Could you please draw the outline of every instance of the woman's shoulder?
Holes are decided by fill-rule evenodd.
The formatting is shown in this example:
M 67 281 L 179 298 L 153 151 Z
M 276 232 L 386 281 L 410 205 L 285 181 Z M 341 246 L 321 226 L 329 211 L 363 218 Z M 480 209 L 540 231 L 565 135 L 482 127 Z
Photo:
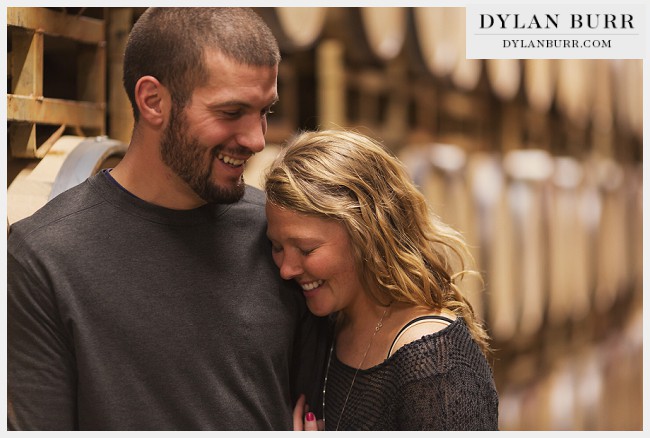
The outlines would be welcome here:
M 442 310 L 444 311 L 419 311 L 409 312 L 402 316 L 401 326 L 394 339 L 388 353 L 388 357 L 392 356 L 396 352 L 400 349 L 412 343 L 421 339 L 425 336 L 441 332 L 445 330 L 457 320 L 457 316 L 451 312 Z
M 462 317 L 458 317 L 445 327 L 432 333 L 425 334 L 421 337 L 404 345 L 387 358 L 385 364 L 391 368 L 401 385 L 417 380 L 426 379 L 437 379 L 450 374 L 464 376 L 469 379 L 476 378 L 489 381 L 492 377 L 491 369 L 479 346 L 473 339 Z
M 397 358 L 413 360 L 419 357 L 438 363 L 445 363 L 456 357 L 460 357 L 466 354 L 473 354 L 475 350 L 480 352 L 480 348 L 474 341 L 463 318 L 446 312 L 442 313 L 433 313 L 420 315 L 405 322 L 397 333 L 389 350 L 387 359 Z

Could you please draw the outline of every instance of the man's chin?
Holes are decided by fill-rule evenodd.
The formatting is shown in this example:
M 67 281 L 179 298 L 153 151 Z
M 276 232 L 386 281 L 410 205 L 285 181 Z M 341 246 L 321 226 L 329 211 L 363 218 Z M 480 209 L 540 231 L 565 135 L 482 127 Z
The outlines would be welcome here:
M 242 177 L 237 184 L 226 187 L 216 185 L 212 185 L 209 189 L 206 190 L 202 197 L 206 202 L 225 204 L 230 204 L 235 203 L 241 200 L 245 193 L 245 184 Z

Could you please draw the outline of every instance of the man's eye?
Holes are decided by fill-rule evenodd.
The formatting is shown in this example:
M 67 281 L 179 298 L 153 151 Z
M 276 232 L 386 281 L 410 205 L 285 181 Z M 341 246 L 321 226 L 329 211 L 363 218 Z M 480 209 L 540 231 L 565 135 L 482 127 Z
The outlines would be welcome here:
M 272 251 L 273 253 L 277 253 L 282 252 L 282 247 L 277 247 L 279 246 L 272 245 Z
M 235 111 L 223 111 L 222 113 L 227 117 L 232 118 L 236 118 L 240 116 L 241 115 L 241 111 L 237 110 Z
M 301 249 L 300 251 L 302 255 L 306 256 L 311 254 L 314 250 L 315 249 L 311 249 L 307 250 Z

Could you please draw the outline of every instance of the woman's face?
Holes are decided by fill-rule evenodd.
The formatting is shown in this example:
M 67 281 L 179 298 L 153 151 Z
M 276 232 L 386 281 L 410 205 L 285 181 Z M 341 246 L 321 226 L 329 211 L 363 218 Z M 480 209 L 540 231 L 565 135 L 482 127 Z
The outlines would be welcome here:
M 308 308 L 317 316 L 324 316 L 347 307 L 363 295 L 353 256 L 353 252 L 348 234 L 344 226 L 339 222 L 304 215 L 267 203 L 266 210 L 268 224 L 267 235 L 272 243 L 273 258 L 280 271 L 282 278 L 295 280 L 302 288 Z

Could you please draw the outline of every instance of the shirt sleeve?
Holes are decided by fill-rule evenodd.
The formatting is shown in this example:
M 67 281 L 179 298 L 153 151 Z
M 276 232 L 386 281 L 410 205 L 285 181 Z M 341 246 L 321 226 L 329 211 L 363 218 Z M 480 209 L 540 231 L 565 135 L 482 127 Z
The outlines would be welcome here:
M 400 388 L 399 395 L 398 419 L 400 423 L 396 429 L 400 430 L 498 430 L 498 401 L 495 389 L 490 383 L 485 381 L 470 370 L 457 367 L 445 373 L 432 375 L 409 383 Z
M 72 430 L 76 428 L 76 381 L 73 349 L 59 316 L 58 309 L 51 290 L 47 289 L 35 276 L 33 269 L 28 269 L 21 265 L 12 254 L 8 252 L 7 265 L 7 424 L 9 430 Z
M 311 411 L 315 413 L 317 418 L 322 418 L 322 386 L 327 356 L 332 334 L 332 325 L 329 317 L 317 317 L 308 310 L 302 296 L 300 296 L 301 304 L 301 315 L 294 342 L 294 348 L 292 364 L 292 383 L 291 398 L 294 406 L 300 394 L 304 394 Z

